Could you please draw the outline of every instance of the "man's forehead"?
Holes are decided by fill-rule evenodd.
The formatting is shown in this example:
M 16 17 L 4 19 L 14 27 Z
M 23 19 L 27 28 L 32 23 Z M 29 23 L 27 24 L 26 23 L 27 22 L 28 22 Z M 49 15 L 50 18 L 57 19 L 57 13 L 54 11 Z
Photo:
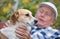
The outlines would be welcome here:
M 39 9 L 42 9 L 43 8 L 44 9 L 45 8 L 45 10 L 49 12 L 50 10 L 51 14 L 55 14 L 54 10 L 50 7 L 46 5 L 44 6 L 44 5 L 40 7 L 39 7 Z M 47 8 L 47 9 L 46 8 Z

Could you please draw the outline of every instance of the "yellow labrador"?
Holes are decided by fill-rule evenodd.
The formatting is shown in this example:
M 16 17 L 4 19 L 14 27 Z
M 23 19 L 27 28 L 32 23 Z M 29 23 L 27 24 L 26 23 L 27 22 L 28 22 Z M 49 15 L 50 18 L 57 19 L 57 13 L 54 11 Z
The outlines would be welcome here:
M 17 37 L 15 31 L 15 29 L 21 25 L 22 25 L 26 26 L 30 31 L 30 26 L 32 26 L 36 24 L 37 22 L 37 20 L 32 16 L 32 12 L 28 11 L 30 10 L 24 9 L 19 9 L 15 12 L 14 13 L 11 17 L 10 19 L 11 23 L 9 26 L 1 29 L 0 32 L 4 35 L 9 39 L 21 39 Z

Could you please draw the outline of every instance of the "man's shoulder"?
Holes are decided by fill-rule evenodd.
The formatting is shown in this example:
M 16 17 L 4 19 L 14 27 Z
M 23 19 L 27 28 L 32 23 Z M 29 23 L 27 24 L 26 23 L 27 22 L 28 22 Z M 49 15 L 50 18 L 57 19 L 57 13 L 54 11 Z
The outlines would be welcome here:
M 56 35 L 60 34 L 60 30 L 52 28 L 51 26 L 50 29 L 48 27 L 47 31 L 53 34 L 58 34 Z
M 60 32 L 59 31 L 58 29 L 53 29 L 55 28 L 51 29 L 56 32 Z
M 53 34 L 60 35 L 60 31 L 57 29 L 53 29 L 51 30 L 55 33 Z
M 51 27 L 47 27 L 49 28 L 47 29 L 55 32 L 59 32 L 59 30 Z

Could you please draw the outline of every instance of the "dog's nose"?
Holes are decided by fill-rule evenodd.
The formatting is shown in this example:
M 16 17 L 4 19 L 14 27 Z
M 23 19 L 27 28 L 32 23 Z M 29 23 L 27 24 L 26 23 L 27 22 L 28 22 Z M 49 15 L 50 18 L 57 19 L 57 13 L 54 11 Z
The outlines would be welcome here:
M 35 25 L 38 21 L 36 20 L 34 20 Z

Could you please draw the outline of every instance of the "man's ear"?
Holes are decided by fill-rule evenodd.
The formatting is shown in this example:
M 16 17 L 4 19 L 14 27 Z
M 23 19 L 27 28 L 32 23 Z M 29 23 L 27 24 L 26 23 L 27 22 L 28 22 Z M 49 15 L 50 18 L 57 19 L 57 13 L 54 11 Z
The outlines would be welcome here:
M 10 18 L 13 23 L 15 23 L 19 17 L 19 12 L 15 11 L 17 12 L 13 12 L 15 13 L 10 17 L 12 18 Z

